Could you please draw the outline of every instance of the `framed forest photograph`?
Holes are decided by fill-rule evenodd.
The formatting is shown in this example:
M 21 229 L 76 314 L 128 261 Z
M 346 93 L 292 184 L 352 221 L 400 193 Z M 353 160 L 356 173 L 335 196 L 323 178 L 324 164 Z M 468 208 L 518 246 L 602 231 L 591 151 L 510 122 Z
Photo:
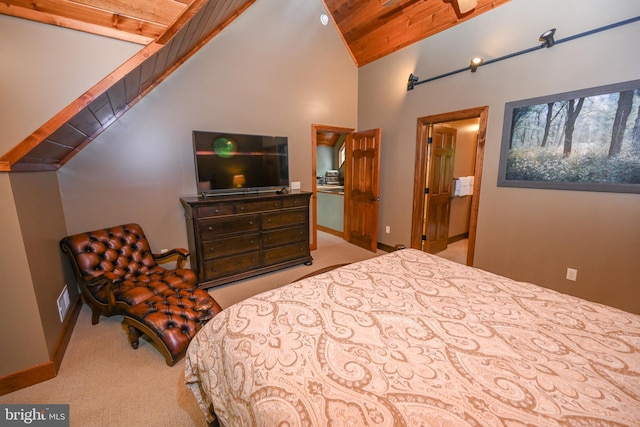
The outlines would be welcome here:
M 497 186 L 611 192 L 640 193 L 640 80 L 627 82 L 507 103 L 505 111 L 498 180 Z

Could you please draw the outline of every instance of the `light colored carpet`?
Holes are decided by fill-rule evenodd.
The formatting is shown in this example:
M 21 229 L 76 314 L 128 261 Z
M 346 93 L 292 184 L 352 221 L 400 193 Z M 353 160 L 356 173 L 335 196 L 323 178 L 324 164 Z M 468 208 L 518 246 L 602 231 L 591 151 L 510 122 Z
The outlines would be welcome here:
M 83 306 L 59 371 L 56 378 L 0 397 L 0 404 L 70 404 L 70 425 L 82 427 L 101 426 L 117 427 L 122 426 L 207 426 L 206 422 L 192 394 L 184 384 L 184 359 L 172 367 L 167 366 L 162 356 L 149 341 L 141 340 L 137 351 L 130 348 L 125 331 L 121 325 L 121 317 L 101 318 L 99 325 L 91 326 L 91 313 L 87 306 Z M 266 290 L 281 286 L 319 269 L 337 264 L 353 262 L 376 256 L 375 253 L 353 246 L 339 238 L 325 233 L 319 233 L 318 250 L 311 252 L 315 262 L 310 266 L 301 265 L 232 284 L 214 288 L 209 291 L 223 307 Z
M 99 324 L 91 326 L 91 309 L 83 305 L 58 375 L 50 380 L 0 397 L 1 403 L 39 404 L 70 403 L 70 425 L 75 426 L 144 426 L 148 425 L 173 426 L 207 426 L 206 421 L 200 414 L 197 404 L 190 391 L 183 385 L 184 373 L 184 360 L 171 367 L 167 366 L 161 354 L 146 340 L 141 340 L 138 350 L 133 350 L 129 345 L 125 331 L 121 326 L 121 316 L 101 318 Z
M 468 248 L 468 239 L 464 239 L 448 244 L 447 249 L 436 254 L 437 255 L 446 259 L 462 264 L 466 264 Z

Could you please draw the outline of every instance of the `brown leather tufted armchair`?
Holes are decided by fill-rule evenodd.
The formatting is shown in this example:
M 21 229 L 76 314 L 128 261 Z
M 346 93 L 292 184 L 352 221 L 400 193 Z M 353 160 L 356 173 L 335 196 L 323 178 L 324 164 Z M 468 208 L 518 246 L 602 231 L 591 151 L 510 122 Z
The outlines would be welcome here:
M 183 356 L 192 337 L 207 321 L 222 309 L 208 293 L 197 286 L 197 276 L 192 270 L 183 268 L 189 253 L 186 249 L 178 248 L 159 254 L 152 253 L 147 240 L 139 224 L 126 224 L 109 228 L 68 236 L 59 241 L 61 248 L 71 261 L 83 299 L 92 308 L 92 324 L 98 324 L 100 316 L 123 315 L 131 346 L 136 349 L 139 343 L 139 338 L 143 333 L 153 340 L 170 366 Z M 158 265 L 176 257 L 176 269 L 167 269 Z

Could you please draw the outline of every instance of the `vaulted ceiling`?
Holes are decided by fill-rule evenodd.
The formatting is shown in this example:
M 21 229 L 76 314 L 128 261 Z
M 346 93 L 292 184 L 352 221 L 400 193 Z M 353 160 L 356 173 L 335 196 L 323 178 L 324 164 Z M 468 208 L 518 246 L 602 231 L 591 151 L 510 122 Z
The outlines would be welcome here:
M 488 11 L 510 0 L 324 0 L 326 8 L 336 24 L 356 64 L 362 66 L 381 58 L 400 49 Z
M 143 46 L 138 53 L 68 106 L 0 158 L 0 171 L 30 171 L 57 170 L 69 160 L 252 4 L 257 0 L 3 0 L 0 4 L 0 14 L 8 15 L 138 43 Z M 338 29 L 356 65 L 360 67 L 416 42 L 490 10 L 510 0 L 323 0 L 330 17 Z

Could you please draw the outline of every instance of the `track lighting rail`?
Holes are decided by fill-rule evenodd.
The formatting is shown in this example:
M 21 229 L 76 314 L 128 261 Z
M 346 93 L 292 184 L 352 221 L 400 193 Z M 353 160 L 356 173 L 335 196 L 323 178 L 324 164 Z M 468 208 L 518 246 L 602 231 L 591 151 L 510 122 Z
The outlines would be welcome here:
M 640 20 L 640 16 L 631 18 L 581 33 L 558 40 L 554 40 L 555 29 L 548 30 L 540 36 L 539 40 L 543 42 L 541 45 L 536 46 L 509 54 L 497 58 L 486 60 L 477 65 L 471 64 L 468 66 L 458 69 L 433 77 L 423 80 L 419 80 L 419 78 L 412 73 L 409 77 L 407 84 L 407 91 L 411 90 L 417 85 L 425 83 L 470 70 L 474 73 L 480 67 L 511 58 L 545 48 L 549 48 L 555 45 L 573 40 L 618 27 L 632 23 Z

